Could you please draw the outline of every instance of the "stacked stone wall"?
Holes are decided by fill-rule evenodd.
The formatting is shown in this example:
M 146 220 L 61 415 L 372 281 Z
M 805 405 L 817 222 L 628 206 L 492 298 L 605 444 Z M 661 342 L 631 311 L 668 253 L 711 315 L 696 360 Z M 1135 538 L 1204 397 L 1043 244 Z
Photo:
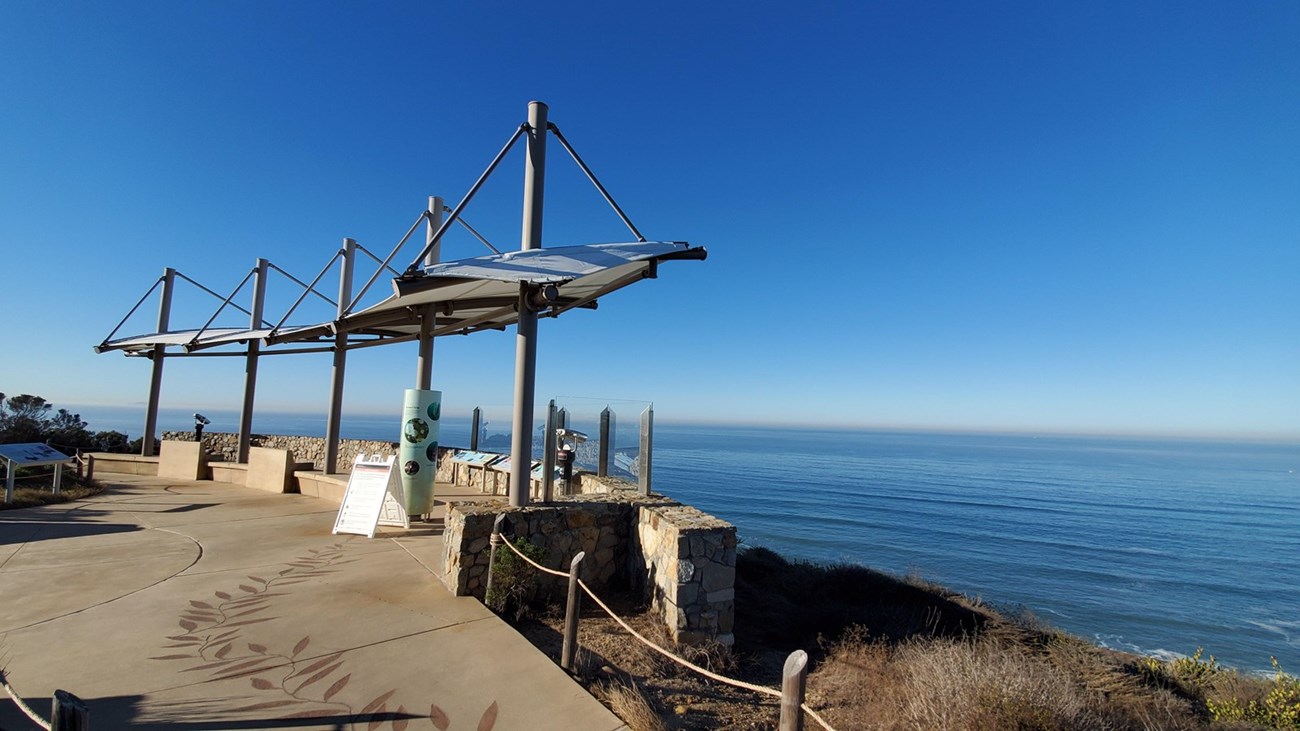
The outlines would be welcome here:
M 632 529 L 637 503 L 634 499 L 612 499 L 602 496 L 571 496 L 552 503 L 514 508 L 497 501 L 457 503 L 448 507 L 444 531 L 444 583 L 456 594 L 484 597 L 489 556 L 489 541 L 496 515 L 506 514 L 502 535 L 509 540 L 523 538 L 544 551 L 541 564 L 550 568 L 567 571 L 571 561 L 580 551 L 585 553 L 581 578 L 595 588 L 627 588 L 639 579 L 631 550 L 633 546 Z M 547 575 L 539 575 L 543 584 L 559 580 Z M 654 499 L 666 503 L 666 498 Z
M 250 436 L 251 446 L 288 450 L 297 463 L 312 463 L 312 469 L 324 470 L 326 439 L 322 437 L 254 434 Z M 396 453 L 400 444 L 396 441 L 341 439 L 339 443 L 338 470 L 347 472 L 358 454 L 388 456 Z M 209 454 L 217 455 L 221 461 L 236 461 L 238 450 L 238 433 L 204 432 L 201 439 L 204 447 Z M 454 450 L 440 447 L 437 479 L 447 481 L 451 476 L 450 453 Z M 162 440 L 194 441 L 193 431 L 181 432 L 163 432 Z
M 545 551 L 543 566 L 566 572 L 577 551 L 586 551 L 582 578 L 595 590 L 629 588 L 643 593 L 676 641 L 691 644 L 712 640 L 730 646 L 734 641 L 736 537 L 733 525 L 664 497 L 646 497 L 626 489 L 604 494 L 568 496 L 548 504 L 517 508 L 495 501 L 456 504 L 448 507 L 444 535 L 444 583 L 457 595 L 485 596 L 493 521 L 499 513 L 507 516 L 503 533 L 509 539 L 522 537 Z M 539 582 L 558 587 L 564 580 L 538 573 Z
M 694 644 L 710 639 L 729 645 L 734 642 L 736 535 L 734 526 L 688 505 L 648 505 L 640 507 L 636 532 L 640 545 L 641 573 L 646 577 L 644 592 L 678 642 Z

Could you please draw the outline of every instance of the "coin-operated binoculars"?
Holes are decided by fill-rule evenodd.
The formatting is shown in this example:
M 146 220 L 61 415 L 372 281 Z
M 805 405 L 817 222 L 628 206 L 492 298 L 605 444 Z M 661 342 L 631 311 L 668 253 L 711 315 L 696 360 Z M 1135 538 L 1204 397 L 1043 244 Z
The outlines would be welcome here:
M 569 428 L 561 427 L 556 430 L 558 445 L 556 459 L 561 468 L 564 487 L 564 494 L 572 494 L 572 480 L 573 466 L 576 460 L 576 447 L 589 439 L 586 434 Z

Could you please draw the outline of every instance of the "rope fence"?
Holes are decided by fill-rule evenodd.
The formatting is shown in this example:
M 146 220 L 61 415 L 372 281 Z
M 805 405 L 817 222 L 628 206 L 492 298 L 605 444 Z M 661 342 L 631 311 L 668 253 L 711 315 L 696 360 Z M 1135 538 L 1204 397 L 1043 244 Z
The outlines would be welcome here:
M 7 679 L 1 671 L 0 674 L 0 684 L 9 696 L 18 707 L 31 721 L 47 731 L 51 731 L 51 724 L 29 707 L 19 694 L 8 684 Z
M 793 652 L 786 664 L 786 682 L 782 686 L 797 686 L 797 698 L 792 698 L 790 693 L 718 674 L 678 656 L 639 633 L 626 621 L 615 613 L 587 584 L 577 577 L 577 569 L 584 555 L 581 551 L 575 558 L 570 573 L 542 566 L 528 557 L 509 541 L 500 536 L 500 517 L 490 538 L 491 556 L 489 563 L 489 588 L 497 546 L 504 544 L 517 556 L 538 571 L 554 576 L 567 579 L 571 582 L 570 616 L 566 617 L 566 642 L 561 665 L 568 669 L 572 662 L 569 637 L 571 633 L 576 636 L 577 612 L 572 597 L 573 585 L 580 587 L 603 611 L 626 631 L 642 643 L 664 657 L 705 677 L 718 682 L 782 700 L 781 730 L 802 728 L 801 720 L 787 719 L 787 706 L 800 709 L 827 731 L 836 731 L 833 727 L 803 701 L 804 677 L 806 673 L 807 655 L 802 651 Z M 792 684 L 790 680 L 792 666 L 797 666 L 798 682 Z

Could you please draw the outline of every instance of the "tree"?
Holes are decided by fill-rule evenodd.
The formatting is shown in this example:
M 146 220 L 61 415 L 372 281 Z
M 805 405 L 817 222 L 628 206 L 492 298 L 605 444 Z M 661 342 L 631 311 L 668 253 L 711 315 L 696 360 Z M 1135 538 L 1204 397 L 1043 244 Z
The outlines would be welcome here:
M 100 452 L 123 453 L 132 453 L 131 441 L 127 434 L 117 431 L 101 431 L 94 434 L 94 448 Z M 137 447 L 134 451 L 139 451 Z
M 79 414 L 70 413 L 65 409 L 59 409 L 55 416 L 47 422 L 45 441 L 53 446 L 67 450 L 86 450 L 95 448 L 95 438 L 86 430 L 87 422 L 81 419 Z
M 87 430 L 87 424 L 80 416 L 65 409 L 59 409 L 52 415 L 53 404 L 41 397 L 25 394 L 7 398 L 0 392 L 0 443 L 48 443 L 66 452 L 78 449 L 94 449 L 97 445 L 96 437 Z M 121 435 L 121 442 L 126 440 L 125 435 Z
M 40 442 L 45 440 L 44 434 L 49 412 L 52 406 L 44 398 L 27 394 L 0 400 L 0 443 L 17 443 Z

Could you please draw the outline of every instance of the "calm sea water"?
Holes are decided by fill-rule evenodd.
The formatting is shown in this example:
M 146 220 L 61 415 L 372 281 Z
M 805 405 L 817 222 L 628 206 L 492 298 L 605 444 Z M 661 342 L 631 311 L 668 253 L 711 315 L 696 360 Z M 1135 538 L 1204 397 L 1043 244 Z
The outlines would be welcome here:
M 655 435 L 655 488 L 737 525 L 743 544 L 769 547 L 791 557 L 857 563 L 899 574 L 913 573 L 999 605 L 1026 609 L 1058 627 L 1111 647 L 1158 655 L 1189 654 L 1202 645 L 1224 663 L 1248 670 L 1267 670 L 1272 655 L 1293 673 L 1300 671 L 1300 445 L 1251 443 L 689 426 L 658 424 Z M 323 417 L 260 413 L 254 430 L 265 433 L 323 434 Z M 140 409 L 77 408 L 93 429 L 116 429 L 139 435 Z M 396 439 L 396 417 L 345 418 L 344 437 Z M 442 443 L 468 444 L 469 419 L 443 419 Z M 190 413 L 163 412 L 161 429 L 191 429 Z M 234 413 L 209 413 L 214 431 L 233 431 L 238 419 Z

